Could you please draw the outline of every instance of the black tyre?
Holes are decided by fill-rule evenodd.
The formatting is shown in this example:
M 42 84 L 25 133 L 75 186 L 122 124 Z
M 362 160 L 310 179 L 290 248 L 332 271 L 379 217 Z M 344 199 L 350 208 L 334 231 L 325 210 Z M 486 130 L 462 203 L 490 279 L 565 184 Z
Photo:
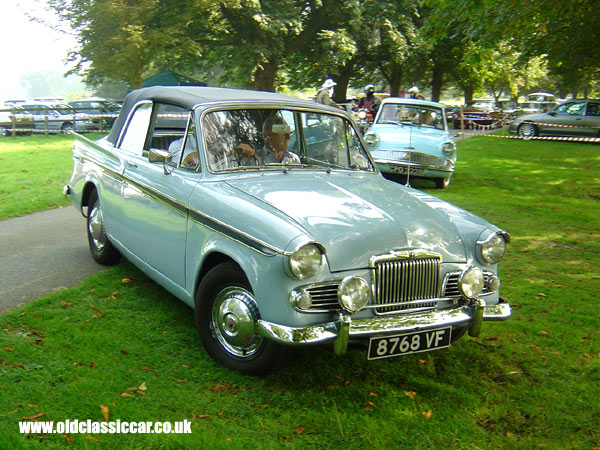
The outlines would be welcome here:
M 446 189 L 449 187 L 450 183 L 450 177 L 446 178 L 440 177 L 442 178 L 436 178 L 435 181 L 437 190 L 438 189 Z
M 112 265 L 118 262 L 121 256 L 118 250 L 112 244 L 106 235 L 101 204 L 96 191 L 93 191 L 90 196 L 88 206 L 87 231 L 89 245 L 91 253 L 95 261 L 103 265 Z
M 526 139 L 529 139 L 538 135 L 538 130 L 536 126 L 534 124 L 530 123 L 522 123 L 518 128 L 518 135 Z
M 208 354 L 218 362 L 228 367 L 249 375 L 265 376 L 277 370 L 286 358 L 287 348 L 256 334 L 256 324 L 260 316 L 248 280 L 238 266 L 233 263 L 222 263 L 210 270 L 201 282 L 195 297 L 195 313 L 196 325 L 202 342 Z
M 0 136 L 5 137 L 10 135 L 10 131 L 5 127 L 0 127 Z
M 74 124 L 66 122 L 68 123 L 64 123 L 61 127 L 61 133 L 63 134 L 67 134 L 74 130 L 73 125 Z

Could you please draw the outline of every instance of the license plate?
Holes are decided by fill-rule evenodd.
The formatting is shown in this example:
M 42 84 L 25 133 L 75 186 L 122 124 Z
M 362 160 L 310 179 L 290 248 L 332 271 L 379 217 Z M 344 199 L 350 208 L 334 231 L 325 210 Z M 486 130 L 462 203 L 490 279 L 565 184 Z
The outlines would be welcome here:
M 449 347 L 451 340 L 451 327 L 424 331 L 393 336 L 377 337 L 371 338 L 369 343 L 368 360 L 372 360 L 392 357 L 414 353 L 424 352 Z
M 390 172 L 394 173 L 403 174 L 407 174 L 407 166 L 397 165 L 390 165 L 390 169 L 389 167 Z M 414 167 L 410 167 L 410 174 L 413 175 L 423 175 L 425 171 L 421 168 Z

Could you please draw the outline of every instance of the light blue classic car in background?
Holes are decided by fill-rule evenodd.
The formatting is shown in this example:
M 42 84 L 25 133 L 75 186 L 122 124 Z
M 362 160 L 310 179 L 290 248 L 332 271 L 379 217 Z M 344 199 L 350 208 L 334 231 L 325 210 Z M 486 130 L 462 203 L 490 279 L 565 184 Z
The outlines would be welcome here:
M 345 353 L 350 342 L 364 342 L 368 359 L 379 359 L 447 347 L 466 332 L 477 337 L 483 321 L 508 319 L 512 309 L 499 295 L 498 262 L 503 258 L 509 237 L 505 231 L 466 211 L 424 193 L 386 180 L 377 169 L 350 118 L 342 110 L 273 93 L 205 87 L 153 87 L 130 92 L 109 136 L 94 142 L 76 134 L 73 175 L 65 190 L 87 219 L 87 234 L 92 255 L 101 264 L 114 264 L 123 255 L 159 284 L 194 309 L 197 328 L 206 351 L 218 362 L 247 374 L 264 375 L 276 370 L 292 346 L 330 343 L 337 354 Z
M 394 180 L 408 176 L 433 179 L 438 189 L 448 188 L 453 173 L 457 157 L 456 147 L 449 134 L 444 107 L 442 104 L 415 99 L 388 97 L 383 100 L 373 125 L 365 136 L 365 140 L 380 171 L 387 177 Z

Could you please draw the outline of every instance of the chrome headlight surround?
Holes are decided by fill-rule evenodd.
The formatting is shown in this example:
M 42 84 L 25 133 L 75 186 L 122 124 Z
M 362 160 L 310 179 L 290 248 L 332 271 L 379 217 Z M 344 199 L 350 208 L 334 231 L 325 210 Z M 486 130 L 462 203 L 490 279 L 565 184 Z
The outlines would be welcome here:
M 323 257 L 323 253 L 320 247 L 314 243 L 309 243 L 300 247 L 289 255 L 288 264 L 289 269 L 293 276 L 299 279 L 306 279 L 315 275 L 322 265 Z
M 370 290 L 369 285 L 363 278 L 355 276 L 349 276 L 344 278 L 338 287 L 338 301 L 344 310 L 350 313 L 353 313 L 357 312 L 366 306 L 369 298 L 369 292 Z
M 510 235 L 504 231 L 499 231 L 490 235 L 486 239 L 477 242 L 478 250 L 478 254 L 482 262 L 486 264 L 493 265 L 501 261 L 506 252 L 507 244 L 510 240 Z
M 465 297 L 471 299 L 477 299 L 483 290 L 484 286 L 484 275 L 482 270 L 477 267 L 472 266 L 466 269 L 462 274 L 460 278 L 459 284 L 461 292 Z
M 377 145 L 379 139 L 378 135 L 374 132 L 368 132 L 364 137 L 365 142 L 369 147 L 373 147 Z
M 450 156 L 456 151 L 456 146 L 454 142 L 445 142 L 442 147 L 442 151 L 445 155 Z

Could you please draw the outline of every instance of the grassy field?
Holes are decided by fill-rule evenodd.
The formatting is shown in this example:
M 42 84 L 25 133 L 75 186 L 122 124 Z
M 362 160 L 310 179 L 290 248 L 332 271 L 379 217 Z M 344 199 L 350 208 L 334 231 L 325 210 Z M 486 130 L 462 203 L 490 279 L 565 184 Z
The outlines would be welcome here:
M 69 182 L 72 165 L 72 151 L 73 138 L 68 135 L 53 135 L 49 136 L 5 137 L 0 140 L 0 220 L 12 217 L 25 215 L 34 212 L 63 206 L 70 203 L 70 199 L 65 199 L 62 193 L 62 187 Z M 99 134 L 91 134 L 91 138 L 102 136 Z
M 485 323 L 480 338 L 465 337 L 447 350 L 367 363 L 364 348 L 354 348 L 344 357 L 335 357 L 329 347 L 301 349 L 282 371 L 264 379 L 246 377 L 219 366 L 206 355 L 197 336 L 191 311 L 127 262 L 85 280 L 80 286 L 56 292 L 0 317 L 0 448 L 176 449 L 181 448 L 273 449 L 277 448 L 368 449 L 587 449 L 600 448 L 600 308 L 597 297 L 600 286 L 600 147 L 587 144 L 521 141 L 479 136 L 459 143 L 459 164 L 448 191 L 428 189 L 429 183 L 411 183 L 473 212 L 508 230 L 514 237 L 500 271 L 502 295 L 513 305 L 513 319 L 503 323 Z M 69 419 L 100 421 L 107 417 L 116 421 L 192 421 L 192 434 L 113 434 L 19 435 L 18 420 L 63 421 Z M 68 170 L 51 178 L 68 178 Z

